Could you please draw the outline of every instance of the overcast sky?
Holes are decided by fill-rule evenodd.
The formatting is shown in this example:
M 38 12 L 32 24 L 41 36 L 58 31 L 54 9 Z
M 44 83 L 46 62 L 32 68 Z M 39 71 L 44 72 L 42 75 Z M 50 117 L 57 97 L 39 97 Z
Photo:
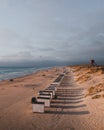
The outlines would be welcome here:
M 104 0 L 0 0 L 0 66 L 5 65 L 13 65 L 28 64 L 30 65 L 34 63 L 46 62 L 55 63 L 63 63 L 70 64 L 75 62 L 80 63 L 84 62 L 86 63 L 93 58 L 97 61 L 104 61 Z

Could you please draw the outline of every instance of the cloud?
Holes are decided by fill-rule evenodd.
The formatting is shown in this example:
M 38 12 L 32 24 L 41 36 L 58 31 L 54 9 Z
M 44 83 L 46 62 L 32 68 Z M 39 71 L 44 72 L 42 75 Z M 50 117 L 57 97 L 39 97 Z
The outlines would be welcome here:
M 3 65 L 2 63 L 14 65 L 20 64 L 24 65 L 27 63 L 28 65 L 34 63 L 34 60 L 37 64 L 42 62 L 47 63 L 47 60 L 51 64 L 57 63 L 61 64 L 66 63 L 78 63 L 87 62 L 91 58 L 95 58 L 96 60 L 103 61 L 104 49 L 104 16 L 103 14 L 104 10 L 103 6 L 104 4 L 97 1 L 86 1 L 78 0 L 80 1 L 65 0 L 67 1 L 60 0 L 46 1 L 48 0 L 41 1 L 43 0 L 35 1 L 37 0 L 23 1 L 18 1 L 6 0 L 2 1 L 2 0 L 0 2 L 4 6 L 0 6 L 0 17 L 1 21 L 0 26 L 0 63 Z

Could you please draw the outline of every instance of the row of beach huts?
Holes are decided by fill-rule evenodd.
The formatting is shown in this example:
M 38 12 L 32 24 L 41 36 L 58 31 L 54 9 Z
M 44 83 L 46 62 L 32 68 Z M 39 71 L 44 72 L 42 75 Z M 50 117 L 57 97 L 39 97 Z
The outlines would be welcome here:
M 50 87 L 48 87 L 44 90 L 42 90 L 38 92 L 38 96 L 36 97 L 32 97 L 31 101 L 32 105 L 32 111 L 35 112 L 44 113 L 45 111 L 45 107 L 50 107 L 50 106 L 52 99 L 56 99 L 57 97 L 56 92 L 58 88 L 62 82 L 67 72 L 67 71 L 68 70 L 64 69 L 63 73 L 59 74 L 58 77 L 54 80 L 55 81 L 48 86 Z

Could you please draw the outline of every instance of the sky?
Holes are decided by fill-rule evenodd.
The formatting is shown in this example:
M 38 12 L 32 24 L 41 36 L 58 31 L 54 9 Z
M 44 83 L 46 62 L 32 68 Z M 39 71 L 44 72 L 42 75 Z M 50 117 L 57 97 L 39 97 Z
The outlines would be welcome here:
M 88 63 L 90 59 L 95 59 L 99 63 L 104 63 L 104 0 L 0 0 L 0 66 L 21 66 L 46 65 L 63 65 L 73 64 Z

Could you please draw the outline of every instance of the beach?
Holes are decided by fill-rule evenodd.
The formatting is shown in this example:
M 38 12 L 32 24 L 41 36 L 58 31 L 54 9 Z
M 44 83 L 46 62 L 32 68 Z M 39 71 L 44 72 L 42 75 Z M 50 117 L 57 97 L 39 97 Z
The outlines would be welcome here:
M 91 86 L 96 86 L 104 82 L 104 75 L 101 70 L 97 71 L 94 72 L 90 71 L 90 68 L 84 67 L 74 66 L 76 67 L 72 67 L 68 66 L 70 67 L 66 67 L 67 71 L 67 73 L 57 91 L 58 98 L 56 100 L 52 100 L 51 105 L 51 107 L 47 108 L 45 108 L 45 113 L 33 113 L 32 110 L 31 98 L 38 95 L 39 90 L 43 90 L 49 86 L 58 76 L 59 74 L 63 73 L 64 67 L 52 68 L 38 71 L 32 74 L 18 78 L 15 78 L 13 81 L 7 80 L 0 82 L 0 130 L 24 130 L 22 129 L 29 130 L 83 130 L 104 130 L 104 117 L 103 119 L 104 113 L 104 101 L 103 94 L 104 90 L 99 87 L 100 91 L 93 91 L 89 92 L 89 88 L 93 87 Z M 96 97 L 96 95 L 102 95 L 98 97 L 100 98 L 95 98 L 93 100 L 94 95 Z

